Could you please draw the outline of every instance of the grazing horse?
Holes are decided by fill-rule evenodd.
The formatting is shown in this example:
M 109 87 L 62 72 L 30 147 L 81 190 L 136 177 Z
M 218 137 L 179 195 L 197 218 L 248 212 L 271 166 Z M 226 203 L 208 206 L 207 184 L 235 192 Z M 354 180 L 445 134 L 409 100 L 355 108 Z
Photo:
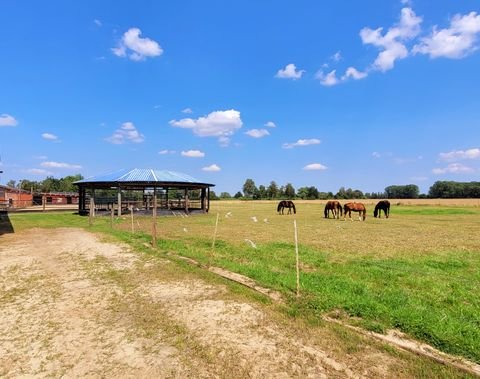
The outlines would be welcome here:
M 363 203 L 351 202 L 344 204 L 344 220 L 346 219 L 347 213 L 351 221 L 353 221 L 351 214 L 352 211 L 360 213 L 359 214 L 359 220 L 363 220 L 363 222 L 366 218 L 366 209 Z
M 286 214 L 291 214 L 293 208 L 293 213 L 296 214 L 296 209 L 294 204 L 293 201 L 289 200 L 283 200 L 281 201 L 280 201 L 277 207 L 277 211 L 278 213 L 283 215 L 284 213 L 284 208 L 288 208 L 288 213 Z
M 376 219 L 377 215 L 380 219 L 381 217 L 381 211 L 383 210 L 384 213 L 386 218 L 389 218 L 390 208 L 390 202 L 387 200 L 381 200 L 376 204 L 374 212 L 374 216 Z
M 339 218 L 342 214 L 342 207 L 339 201 L 333 200 L 329 200 L 331 201 L 327 201 L 327 202 L 324 209 L 324 216 L 325 218 L 329 218 L 330 214 L 330 210 L 331 211 L 333 215 L 333 219 L 334 218 L 340 219 Z

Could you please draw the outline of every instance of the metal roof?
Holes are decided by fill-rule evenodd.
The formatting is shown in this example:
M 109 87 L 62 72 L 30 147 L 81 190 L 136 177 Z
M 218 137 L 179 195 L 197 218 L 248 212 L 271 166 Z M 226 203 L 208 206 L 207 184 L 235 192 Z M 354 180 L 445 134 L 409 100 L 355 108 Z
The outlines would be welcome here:
M 153 184 L 158 183 L 183 183 L 202 184 L 210 186 L 214 186 L 213 184 L 205 183 L 198 180 L 186 174 L 166 170 L 144 169 L 134 168 L 136 169 L 124 169 L 102 175 L 90 177 L 73 183 L 79 185 L 89 183 L 110 183 L 112 182 L 121 184 L 136 183 L 149 183 Z

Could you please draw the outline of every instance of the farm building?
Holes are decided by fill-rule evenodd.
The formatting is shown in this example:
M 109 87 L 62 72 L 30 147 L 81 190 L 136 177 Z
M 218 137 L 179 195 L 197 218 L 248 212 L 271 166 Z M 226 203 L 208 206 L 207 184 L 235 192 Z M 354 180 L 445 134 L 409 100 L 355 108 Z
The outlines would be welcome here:
M 33 203 L 36 205 L 43 205 L 43 200 L 44 198 L 47 205 L 56 205 L 79 204 L 79 194 L 76 192 L 48 192 L 44 193 L 35 193 L 33 197 Z
M 177 211 L 188 213 L 195 212 L 208 212 L 210 204 L 210 188 L 215 184 L 205 183 L 185 174 L 171 171 L 150 169 L 125 169 L 104 175 L 89 178 L 75 182 L 79 189 L 79 214 L 88 214 L 93 202 L 94 211 L 110 211 L 114 208 L 119 215 L 131 208 L 137 211 L 148 211 L 154 208 L 166 213 Z
M 0 209 L 17 208 L 22 208 L 32 206 L 33 196 L 30 192 L 21 189 L 0 185 Z

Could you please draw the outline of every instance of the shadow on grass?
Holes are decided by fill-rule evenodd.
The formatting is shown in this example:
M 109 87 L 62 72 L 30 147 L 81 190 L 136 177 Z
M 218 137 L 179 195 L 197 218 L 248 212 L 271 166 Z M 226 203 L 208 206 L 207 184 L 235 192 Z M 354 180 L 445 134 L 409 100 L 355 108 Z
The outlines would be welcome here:
M 8 215 L 8 212 L 4 211 L 0 211 L 0 236 L 4 234 L 13 233 L 14 233 L 14 230 Z

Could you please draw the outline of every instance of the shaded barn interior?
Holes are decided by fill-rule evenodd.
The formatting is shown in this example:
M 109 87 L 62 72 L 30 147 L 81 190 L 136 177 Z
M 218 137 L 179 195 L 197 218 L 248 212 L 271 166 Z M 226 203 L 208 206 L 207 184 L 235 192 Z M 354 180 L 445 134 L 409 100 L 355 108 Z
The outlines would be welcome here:
M 210 188 L 215 184 L 205 183 L 185 174 L 171 171 L 150 169 L 125 169 L 104 175 L 89 178 L 75 182 L 79 189 L 79 214 L 86 215 L 92 209 L 95 213 L 110 212 L 114 211 L 118 215 L 129 211 L 149 213 L 155 208 L 161 214 L 171 214 L 177 211 L 188 213 L 196 212 L 207 213 L 210 206 Z

